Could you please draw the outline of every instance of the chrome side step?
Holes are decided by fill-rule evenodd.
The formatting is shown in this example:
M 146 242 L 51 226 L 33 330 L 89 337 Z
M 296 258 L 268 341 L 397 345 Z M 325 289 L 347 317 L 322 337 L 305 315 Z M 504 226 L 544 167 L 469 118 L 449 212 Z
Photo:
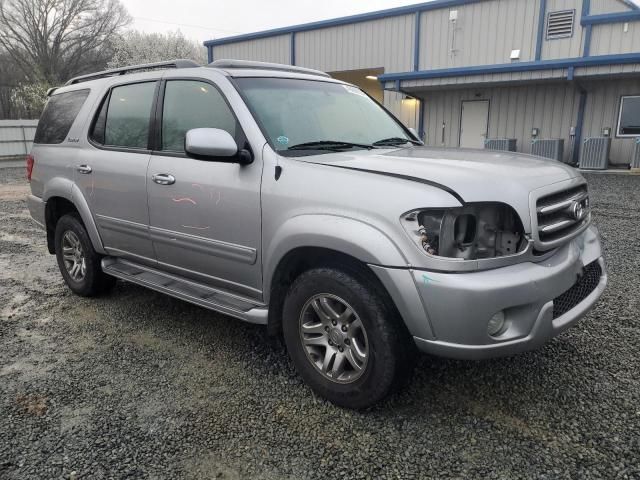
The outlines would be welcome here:
M 206 308 L 256 324 L 267 324 L 268 309 L 266 305 L 216 289 L 148 267 L 140 265 L 130 261 L 114 257 L 105 257 L 101 263 L 103 271 L 107 274 L 169 295 Z

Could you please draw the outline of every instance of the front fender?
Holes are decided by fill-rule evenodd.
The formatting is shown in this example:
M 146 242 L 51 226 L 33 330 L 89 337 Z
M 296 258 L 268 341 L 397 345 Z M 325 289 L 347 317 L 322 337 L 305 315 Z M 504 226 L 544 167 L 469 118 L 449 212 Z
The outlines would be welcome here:
M 43 194 L 42 200 L 46 202 L 55 197 L 64 198 L 73 204 L 77 210 L 84 224 L 95 251 L 101 254 L 106 254 L 103 244 L 89 206 L 80 189 L 69 179 L 60 177 L 54 177 L 45 184 Z
M 377 228 L 356 219 L 334 215 L 312 214 L 305 214 L 293 217 L 285 222 L 278 228 L 265 249 L 264 291 L 266 296 L 270 293 L 272 279 L 278 265 L 287 253 L 297 248 L 304 247 L 316 247 L 334 250 L 350 256 L 368 264 L 401 266 L 407 264 L 407 260 L 396 243 L 386 234 Z

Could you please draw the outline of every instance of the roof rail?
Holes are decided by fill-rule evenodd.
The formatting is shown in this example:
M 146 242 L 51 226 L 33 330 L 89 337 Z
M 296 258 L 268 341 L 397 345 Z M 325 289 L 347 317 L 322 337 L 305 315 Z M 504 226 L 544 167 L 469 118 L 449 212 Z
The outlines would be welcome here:
M 330 75 L 324 72 L 317 70 L 306 68 L 282 64 L 253 61 L 226 59 L 221 59 L 213 62 L 208 65 L 209 67 L 225 69 L 250 69 L 269 70 L 291 72 L 300 73 L 331 78 Z
M 66 82 L 64 86 L 71 85 L 106 77 L 122 75 L 139 71 L 174 68 L 178 69 L 185 68 L 193 68 L 202 66 L 193 60 L 183 59 L 177 59 L 168 61 L 151 63 L 111 69 L 75 77 Z

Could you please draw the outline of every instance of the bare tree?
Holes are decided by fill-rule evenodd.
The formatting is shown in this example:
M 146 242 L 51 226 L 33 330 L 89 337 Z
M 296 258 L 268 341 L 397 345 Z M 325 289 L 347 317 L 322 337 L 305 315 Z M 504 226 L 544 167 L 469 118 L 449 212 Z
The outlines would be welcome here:
M 164 33 L 146 33 L 133 30 L 125 32 L 114 41 L 112 58 L 109 62 L 109 67 L 118 67 L 130 65 L 156 62 L 180 58 L 191 59 L 203 64 L 206 62 L 206 49 L 200 44 L 186 38 L 180 31 Z
M 55 84 L 77 74 L 93 71 L 103 68 L 110 59 L 112 52 L 111 44 L 118 30 L 130 23 L 130 18 L 126 10 L 118 0 L 0 0 L 0 45 L 11 57 L 30 82 L 41 82 Z

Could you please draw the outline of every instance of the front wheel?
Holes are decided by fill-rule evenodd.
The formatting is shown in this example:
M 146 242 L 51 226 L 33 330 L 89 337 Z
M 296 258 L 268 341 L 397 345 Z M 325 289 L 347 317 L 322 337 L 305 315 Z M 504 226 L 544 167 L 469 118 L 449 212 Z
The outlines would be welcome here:
M 365 276 L 330 268 L 318 268 L 304 273 L 295 280 L 285 300 L 283 315 L 283 333 L 288 352 L 299 374 L 314 391 L 336 404 L 348 408 L 365 408 L 373 405 L 389 394 L 407 367 L 404 362 L 407 339 L 400 327 L 398 315 L 386 299 L 366 281 Z
M 103 272 L 100 263 L 102 257 L 94 250 L 87 232 L 79 217 L 74 214 L 68 214 L 61 217 L 56 224 L 55 237 L 55 252 L 60 271 L 68 287 L 75 293 L 82 296 L 94 296 L 109 290 L 115 283 L 115 278 L 107 275 Z

